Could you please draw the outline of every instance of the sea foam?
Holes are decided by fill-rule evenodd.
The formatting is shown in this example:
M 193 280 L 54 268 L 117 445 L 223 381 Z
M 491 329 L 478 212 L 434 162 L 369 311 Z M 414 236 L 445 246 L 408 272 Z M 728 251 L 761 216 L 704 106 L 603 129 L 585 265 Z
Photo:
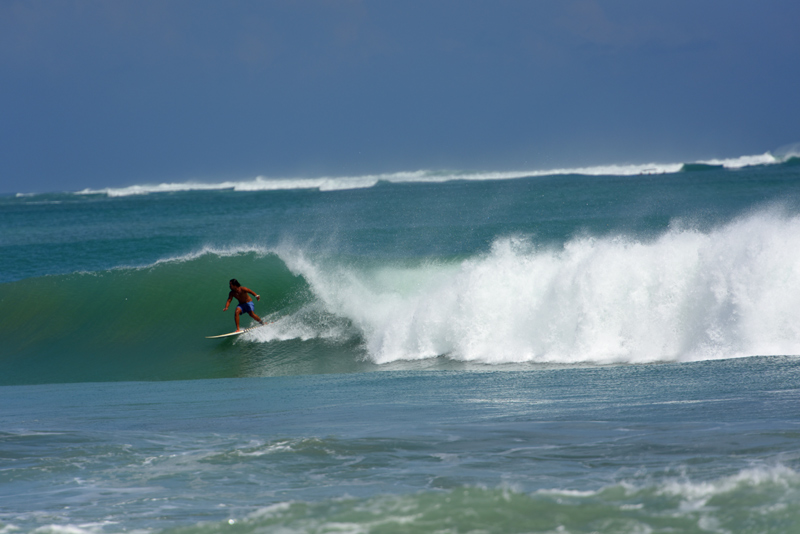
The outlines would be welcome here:
M 406 266 L 361 267 L 311 258 L 295 249 L 278 252 L 292 272 L 304 276 L 320 306 L 333 315 L 347 319 L 362 335 L 369 358 L 377 363 L 428 358 L 443 355 L 458 360 L 490 364 L 527 362 L 556 363 L 639 363 L 659 361 L 687 361 L 755 355 L 800 354 L 800 326 L 795 319 L 800 303 L 800 219 L 772 211 L 761 211 L 705 233 L 678 225 L 649 242 L 625 236 L 573 238 L 561 247 L 541 247 L 525 236 L 498 238 L 487 253 L 458 262 L 435 262 Z

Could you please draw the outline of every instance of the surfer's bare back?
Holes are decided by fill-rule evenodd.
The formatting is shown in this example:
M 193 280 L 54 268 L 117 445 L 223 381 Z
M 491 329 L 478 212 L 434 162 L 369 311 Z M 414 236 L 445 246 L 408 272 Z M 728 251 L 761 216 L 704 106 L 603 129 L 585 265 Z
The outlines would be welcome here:
M 240 313 L 246 313 L 260 323 L 263 323 L 259 316 L 254 313 L 254 304 L 250 296 L 251 295 L 255 296 L 257 301 L 260 300 L 260 296 L 250 289 L 246 287 L 241 286 L 237 279 L 231 279 L 229 283 L 230 293 L 223 311 L 227 311 L 231 303 L 233 298 L 237 299 L 239 303 L 235 311 L 235 316 L 236 332 L 240 331 Z

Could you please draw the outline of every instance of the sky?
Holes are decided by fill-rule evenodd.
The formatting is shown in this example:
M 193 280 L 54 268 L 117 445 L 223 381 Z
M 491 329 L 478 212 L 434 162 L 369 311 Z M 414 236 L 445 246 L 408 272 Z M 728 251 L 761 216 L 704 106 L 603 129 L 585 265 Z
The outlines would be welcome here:
M 63 191 L 164 182 L 241 180 L 251 178 L 342 176 L 421 170 L 509 171 L 620 163 L 677 162 L 760 154 L 800 140 L 800 3 L 795 0 L 671 0 L 665 3 L 636 0 L 446 0 L 302 1 L 0 0 L 0 193 Z

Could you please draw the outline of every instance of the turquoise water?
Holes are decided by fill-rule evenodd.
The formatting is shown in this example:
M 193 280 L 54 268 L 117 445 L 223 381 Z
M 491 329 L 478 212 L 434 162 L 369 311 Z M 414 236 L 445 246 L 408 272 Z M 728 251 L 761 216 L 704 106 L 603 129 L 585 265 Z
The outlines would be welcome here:
M 800 477 L 797 473 L 800 391 L 796 388 L 800 366 L 796 358 L 774 357 L 673 364 L 494 372 L 399 371 L 349 374 L 164 382 L 8 386 L 0 389 L 3 418 L 0 522 L 27 531 L 72 532 L 169 531 L 194 532 L 472 532 L 792 532 L 799 522 Z
M 790 532 L 798 529 L 798 404 L 800 277 L 800 168 L 793 162 L 759 161 L 749 167 L 722 161 L 673 166 L 491 175 L 419 173 L 292 182 L 266 179 L 226 184 L 181 184 L 0 197 L 0 532 L 748 532 Z M 272 323 L 234 339 L 209 340 L 204 337 L 233 330 L 233 312 L 222 313 L 231 276 L 262 295 L 255 310 Z

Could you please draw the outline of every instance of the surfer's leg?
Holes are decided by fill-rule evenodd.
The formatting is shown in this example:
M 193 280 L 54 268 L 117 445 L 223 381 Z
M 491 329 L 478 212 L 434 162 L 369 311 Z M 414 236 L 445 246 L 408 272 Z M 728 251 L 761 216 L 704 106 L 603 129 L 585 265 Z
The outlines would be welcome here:
M 260 323 L 263 324 L 263 322 L 260 317 L 253 312 L 252 311 L 248 313 L 250 316 Z
M 237 307 L 235 311 L 235 317 L 236 331 L 238 332 L 240 329 L 240 318 L 241 308 Z

